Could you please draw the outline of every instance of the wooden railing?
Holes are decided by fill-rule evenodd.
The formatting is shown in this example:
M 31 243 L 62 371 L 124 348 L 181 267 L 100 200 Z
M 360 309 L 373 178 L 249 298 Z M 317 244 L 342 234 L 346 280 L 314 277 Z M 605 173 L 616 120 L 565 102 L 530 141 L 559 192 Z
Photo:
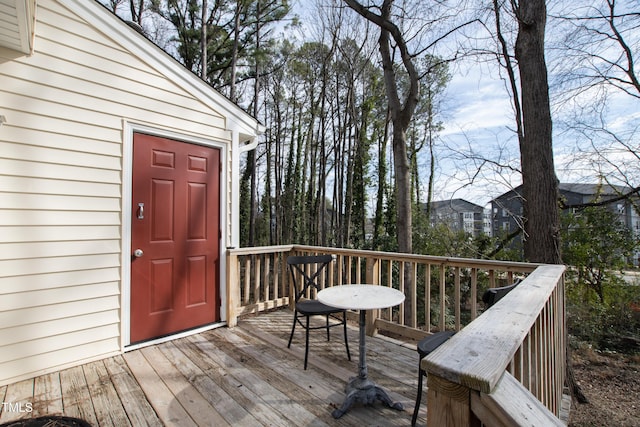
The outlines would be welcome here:
M 227 323 L 233 327 L 238 316 L 257 312 L 290 304 L 289 276 L 286 267 L 286 259 L 288 255 L 327 253 L 335 255 L 335 262 L 331 264 L 329 272 L 321 286 L 331 286 L 339 284 L 367 283 L 393 287 L 402 290 L 407 296 L 407 300 L 399 307 L 381 311 L 378 324 L 382 330 L 390 329 L 409 338 L 421 338 L 431 332 L 445 329 L 458 330 L 476 318 L 483 308 L 480 299 L 483 291 L 491 287 L 502 286 L 512 282 L 515 276 L 524 277 L 536 268 L 535 264 L 418 255 L 317 247 L 287 245 L 237 249 L 229 249 L 227 259 Z
M 486 425 L 545 425 L 565 425 L 560 420 L 562 408 L 566 361 L 566 331 L 564 305 L 564 266 L 544 265 L 537 268 L 519 286 L 423 360 L 421 365 L 428 373 L 428 425 L 453 426 Z
M 285 259 L 290 255 L 329 253 L 335 256 L 328 273 L 322 277 L 322 287 L 344 284 L 367 283 L 397 288 L 406 294 L 405 302 L 401 306 L 378 311 L 367 328 L 367 334 L 381 331 L 416 340 L 436 331 L 448 329 L 460 332 L 423 362 L 429 373 L 429 425 L 447 426 L 476 425 L 479 419 L 487 425 L 511 425 L 510 421 L 524 415 L 513 415 L 524 408 L 538 416 L 558 418 L 565 374 L 565 344 L 563 267 L 499 261 L 455 258 L 293 245 L 284 246 L 231 249 L 227 250 L 227 326 L 236 326 L 238 317 L 292 304 L 290 284 Z M 516 277 L 525 279 L 514 291 L 482 315 L 481 294 L 488 288 L 502 286 L 513 282 Z M 514 394 L 517 388 L 527 399 L 519 403 L 500 399 L 501 393 Z M 451 399 L 457 401 L 464 395 L 464 405 L 451 405 Z M 442 414 L 442 418 L 431 421 L 433 414 Z
M 227 250 L 227 294 L 226 315 L 227 325 L 231 327 L 236 325 L 238 317 L 251 313 L 257 313 L 289 304 L 289 284 L 286 266 L 286 258 L 294 246 L 271 246 Z

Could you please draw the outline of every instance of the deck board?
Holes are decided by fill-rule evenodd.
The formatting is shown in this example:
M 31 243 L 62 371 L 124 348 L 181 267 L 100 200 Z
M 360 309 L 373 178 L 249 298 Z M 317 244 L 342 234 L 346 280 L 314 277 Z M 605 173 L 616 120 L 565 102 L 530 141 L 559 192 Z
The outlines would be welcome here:
M 124 357 L 133 374 L 143 390 L 147 398 L 160 418 L 166 426 L 183 426 L 187 427 L 196 426 L 196 423 L 192 419 L 183 406 L 179 402 L 179 398 L 175 396 L 163 381 L 154 368 L 145 357 L 143 350 L 126 353 Z
M 132 426 L 136 427 L 141 426 L 157 426 L 162 424 L 135 378 L 126 364 L 122 356 L 117 356 L 112 358 L 106 359 L 104 361 L 112 383 L 117 392 L 118 396 Z
M 93 425 L 99 425 L 97 419 L 96 413 L 93 405 L 84 373 L 83 366 L 77 366 L 72 368 L 67 369 L 60 372 L 60 380 L 62 392 L 63 410 L 65 415 L 83 419 Z M 32 404 L 36 407 L 36 401 Z
M 179 340 L 173 344 L 187 356 L 184 360 L 181 360 L 182 366 L 178 366 L 199 391 L 226 421 L 230 425 L 237 425 L 245 420 L 252 418 L 245 408 L 236 401 L 233 396 L 226 392 L 225 387 L 226 380 L 224 371 L 208 366 L 204 361 L 205 356 L 187 340 Z
M 336 421 L 331 416 L 331 412 L 342 404 L 344 397 L 344 388 L 349 378 L 356 375 L 356 365 L 353 361 L 347 363 L 353 363 L 353 368 L 349 369 L 333 364 L 322 363 L 322 358 L 309 355 L 309 368 L 306 372 L 302 368 L 303 354 L 297 357 L 287 359 L 283 356 L 279 356 L 279 362 L 274 364 L 257 354 L 255 355 L 262 360 L 265 369 L 276 371 L 280 377 L 286 380 L 284 387 L 288 387 L 292 398 L 304 402 L 310 407 L 316 410 L 316 415 L 329 425 L 335 425 Z M 363 408 L 355 407 L 340 419 L 346 425 L 380 425 L 380 420 L 384 418 L 377 407 Z M 263 333 L 262 338 L 267 340 L 276 348 L 286 348 L 286 341 L 282 347 L 277 347 L 278 343 L 271 334 Z M 387 420 L 386 425 L 395 425 L 395 421 Z M 292 376 L 291 373 L 297 371 L 297 375 Z
M 255 362 L 241 353 L 236 353 L 235 357 L 225 352 L 229 347 L 222 349 L 209 341 L 197 343 L 200 349 L 209 354 L 212 359 L 221 366 L 225 366 L 238 385 L 237 389 L 242 391 L 247 399 L 244 403 L 245 408 L 249 408 L 254 417 L 266 424 L 287 426 L 294 425 L 305 425 L 314 421 L 314 417 L 301 405 L 272 384 L 274 377 L 271 372 L 266 375 Z
M 342 334 L 334 331 L 329 342 L 321 331 L 312 332 L 308 370 L 303 369 L 304 347 L 304 330 L 297 330 L 291 348 L 287 348 L 292 316 L 286 309 L 243 318 L 235 328 L 221 328 L 128 352 L 122 355 L 44 375 L 0 388 L 5 401 L 31 403 L 34 411 L 17 413 L 3 410 L 0 414 L 0 422 L 45 415 L 67 415 L 85 419 L 96 426 L 313 426 L 410 426 L 416 390 L 418 362 L 415 350 L 388 340 L 367 337 L 367 358 L 370 378 L 386 389 L 391 397 L 405 406 L 403 411 L 394 410 L 379 403 L 369 406 L 356 405 L 337 421 L 330 414 L 344 400 L 344 388 L 349 378 L 357 374 L 358 330 L 351 325 L 348 330 L 352 361 L 347 360 Z M 426 425 L 426 406 L 423 402 L 418 424 Z
M 103 362 L 97 361 L 84 366 L 84 371 L 90 394 L 98 423 L 101 426 L 125 427 L 131 425 L 113 384 L 109 379 L 109 374 Z
M 62 394 L 60 382 L 60 376 L 58 372 L 48 374 L 35 378 L 34 385 L 34 392 L 33 401 L 40 403 L 35 407 L 33 407 L 33 416 L 35 417 L 47 415 L 58 415 L 63 414 L 63 409 Z
M 0 421 L 5 422 L 9 422 L 23 418 L 24 413 L 28 411 L 27 405 L 30 401 L 30 399 L 33 395 L 33 390 L 34 382 L 30 380 L 24 380 L 19 382 L 8 385 L 6 389 L 6 393 L 3 401 L 8 403 L 13 406 L 10 411 L 4 411 L 0 416 Z
M 193 401 L 196 406 L 193 411 L 188 409 L 190 413 L 195 414 L 194 420 L 200 425 L 213 425 L 222 427 L 231 426 L 220 413 L 219 411 L 225 411 L 225 408 L 217 402 L 212 402 L 204 396 L 210 396 L 208 389 L 199 387 L 199 381 L 194 381 L 197 377 L 204 378 L 204 373 L 195 366 L 180 349 L 171 343 L 157 348 L 161 351 L 167 359 L 171 360 L 177 370 L 173 376 L 176 377 L 176 381 L 184 387 L 183 394 L 189 401 Z M 168 370 L 172 368 L 167 366 Z
M 303 371 L 294 376 L 291 375 L 292 370 L 290 362 L 280 356 L 275 364 L 267 351 L 269 346 L 263 343 L 257 346 L 252 335 L 237 336 L 236 334 L 226 334 L 232 345 L 238 349 L 244 360 L 250 362 L 255 372 L 268 379 L 271 385 L 277 389 L 279 398 L 274 398 L 274 406 L 279 402 L 293 402 L 297 406 L 305 407 L 305 416 L 311 416 L 315 425 L 331 425 L 330 406 L 320 407 L 317 402 L 336 400 L 337 394 L 335 388 L 327 386 L 322 380 L 321 373 L 313 370 Z M 308 425 L 300 414 L 295 413 L 291 422 L 295 425 Z M 292 369 L 300 369 L 299 365 Z M 299 359 L 295 363 L 301 363 Z

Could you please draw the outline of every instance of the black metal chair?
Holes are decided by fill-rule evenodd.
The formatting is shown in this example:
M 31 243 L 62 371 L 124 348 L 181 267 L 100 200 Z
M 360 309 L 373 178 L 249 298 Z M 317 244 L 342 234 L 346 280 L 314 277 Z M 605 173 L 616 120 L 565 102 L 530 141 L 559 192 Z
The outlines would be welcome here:
M 305 330 L 305 350 L 304 369 L 307 370 L 307 365 L 309 346 L 309 331 L 316 329 L 326 329 L 328 342 L 330 338 L 329 328 L 343 326 L 345 343 L 348 359 L 351 360 L 347 336 L 347 321 L 346 310 L 329 306 L 308 297 L 313 289 L 319 290 L 318 278 L 322 275 L 326 268 L 333 260 L 333 255 L 317 255 L 313 256 L 291 256 L 286 259 L 291 273 L 291 277 L 294 285 L 295 301 L 293 324 L 287 348 L 290 348 L 296 326 L 299 323 Z M 317 315 L 324 316 L 327 321 L 323 326 L 310 326 L 310 318 Z M 330 322 L 330 318 L 338 322 Z M 305 322 L 300 321 L 304 316 Z
M 422 359 L 434 351 L 441 345 L 452 337 L 456 333 L 453 331 L 442 331 L 431 334 L 417 343 L 417 350 L 419 354 L 419 375 L 418 388 L 414 411 L 411 425 L 415 426 L 422 397 L 423 379 L 426 375 L 426 371 L 421 368 L 421 363 Z M 496 303 L 518 285 L 522 279 L 517 279 L 513 284 L 502 287 L 488 289 L 482 296 L 482 300 L 488 308 Z

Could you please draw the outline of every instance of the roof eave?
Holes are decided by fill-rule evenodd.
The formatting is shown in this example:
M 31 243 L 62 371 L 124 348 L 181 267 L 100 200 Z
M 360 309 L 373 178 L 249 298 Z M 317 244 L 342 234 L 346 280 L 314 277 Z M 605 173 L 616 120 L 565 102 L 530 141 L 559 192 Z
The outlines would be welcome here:
M 7 11 L 0 23 L 0 46 L 26 54 L 31 55 L 34 48 L 35 20 L 36 0 L 2 0 L 3 9 Z

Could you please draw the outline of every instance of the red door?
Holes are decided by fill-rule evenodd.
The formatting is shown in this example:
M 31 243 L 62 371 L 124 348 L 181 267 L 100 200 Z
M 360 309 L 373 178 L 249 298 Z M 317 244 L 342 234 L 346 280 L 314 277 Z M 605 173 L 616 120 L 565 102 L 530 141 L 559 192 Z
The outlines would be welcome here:
M 220 150 L 144 134 L 135 133 L 133 140 L 132 230 L 131 295 L 131 343 L 138 342 L 219 321 L 219 286 L 220 186 Z

